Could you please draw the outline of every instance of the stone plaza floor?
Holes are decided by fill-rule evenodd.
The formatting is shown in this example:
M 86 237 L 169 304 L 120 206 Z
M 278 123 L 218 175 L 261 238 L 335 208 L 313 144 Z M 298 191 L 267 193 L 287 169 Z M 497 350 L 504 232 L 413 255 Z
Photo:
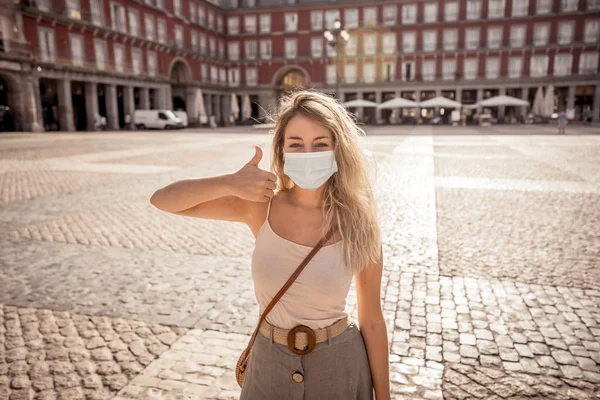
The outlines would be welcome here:
M 14 134 L 0 135 L 0 399 L 236 399 L 240 393 L 234 377 L 235 363 L 258 319 L 250 272 L 253 237 L 244 225 L 179 217 L 155 210 L 148 201 L 154 190 L 178 179 L 234 172 L 251 158 L 256 143 L 268 151 L 270 137 L 264 130 L 223 128 L 216 131 Z M 566 136 L 557 136 L 555 126 L 465 128 L 421 127 L 372 127 L 364 143 L 377 165 L 375 177 L 385 257 L 382 302 L 389 333 L 393 399 L 538 399 L 575 400 L 600 399 L 600 134 L 598 126 L 569 128 Z M 356 319 L 356 295 L 352 287 L 346 309 Z

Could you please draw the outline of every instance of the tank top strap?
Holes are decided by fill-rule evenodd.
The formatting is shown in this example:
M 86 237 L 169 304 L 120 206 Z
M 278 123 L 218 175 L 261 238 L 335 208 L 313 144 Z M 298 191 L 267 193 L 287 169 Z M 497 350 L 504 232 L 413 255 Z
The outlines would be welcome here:
M 273 198 L 272 196 L 269 201 L 267 212 L 266 218 L 265 222 L 268 221 L 270 214 L 271 206 Z

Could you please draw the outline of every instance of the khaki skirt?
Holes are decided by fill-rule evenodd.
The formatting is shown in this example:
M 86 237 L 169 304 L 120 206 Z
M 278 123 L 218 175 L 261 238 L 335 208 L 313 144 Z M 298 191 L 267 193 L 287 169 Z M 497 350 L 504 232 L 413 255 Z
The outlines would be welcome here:
M 331 399 L 356 400 L 373 400 L 373 389 L 370 369 L 363 339 L 359 329 L 352 323 L 344 332 L 326 342 L 318 344 L 311 353 L 303 356 L 296 355 L 285 346 L 274 342 L 259 333 L 253 346 L 241 394 L 240 400 L 327 400 Z

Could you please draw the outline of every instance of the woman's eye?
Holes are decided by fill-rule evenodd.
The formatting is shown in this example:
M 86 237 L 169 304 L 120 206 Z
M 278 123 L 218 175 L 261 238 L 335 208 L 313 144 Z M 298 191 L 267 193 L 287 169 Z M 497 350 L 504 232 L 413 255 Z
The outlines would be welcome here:
M 288 147 L 293 147 L 291 148 L 296 147 L 300 147 L 300 145 L 298 143 L 294 143 L 292 144 Z

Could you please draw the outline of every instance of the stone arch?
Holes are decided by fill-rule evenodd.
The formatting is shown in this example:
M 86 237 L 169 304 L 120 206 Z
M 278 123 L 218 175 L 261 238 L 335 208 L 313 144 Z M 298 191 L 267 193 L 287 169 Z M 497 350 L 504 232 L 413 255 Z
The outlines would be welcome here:
M 169 77 L 172 82 L 176 84 L 184 84 L 192 81 L 192 71 L 190 66 L 188 62 L 184 58 L 178 57 L 171 62 L 169 69 Z
M 310 86 L 311 81 L 308 72 L 303 68 L 297 65 L 289 65 L 280 68 L 274 75 L 272 80 L 272 84 L 284 90 L 290 90 L 294 88 L 305 88 Z

